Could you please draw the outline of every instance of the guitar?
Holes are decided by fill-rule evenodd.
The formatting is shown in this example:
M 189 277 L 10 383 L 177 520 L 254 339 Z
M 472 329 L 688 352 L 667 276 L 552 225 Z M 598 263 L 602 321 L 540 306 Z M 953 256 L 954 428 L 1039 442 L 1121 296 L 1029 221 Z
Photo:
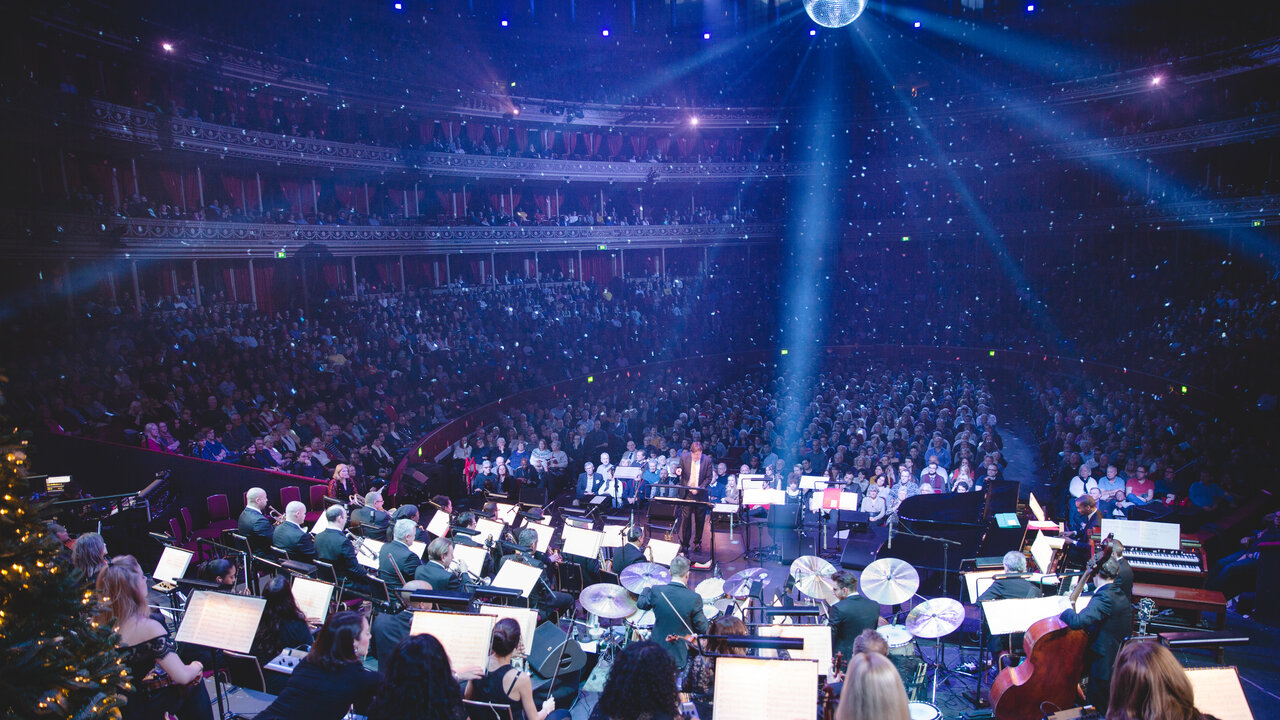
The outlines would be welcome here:
M 992 684 L 990 694 L 995 720 L 1037 720 L 1045 715 L 1041 708 L 1048 702 L 1060 708 L 1076 707 L 1079 682 L 1083 675 L 1088 636 L 1083 630 L 1071 630 L 1057 616 L 1037 621 L 1025 632 L 1023 644 L 1026 656 L 1021 664 L 1001 670 Z M 1101 566 L 1111 558 L 1110 542 L 1103 542 L 1102 551 L 1091 559 L 1084 575 L 1077 584 L 1070 597 L 1070 606 L 1074 607 L 1084 586 L 1092 580 Z

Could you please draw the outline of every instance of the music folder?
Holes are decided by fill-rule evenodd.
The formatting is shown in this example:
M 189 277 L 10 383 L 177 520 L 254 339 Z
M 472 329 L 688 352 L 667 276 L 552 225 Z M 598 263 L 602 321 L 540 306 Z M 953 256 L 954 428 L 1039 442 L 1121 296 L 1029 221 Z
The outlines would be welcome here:
M 158 582 L 171 582 L 184 577 L 194 553 L 183 549 L 171 546 L 165 546 L 152 576 Z
M 605 524 L 602 532 L 604 537 L 603 543 L 603 547 L 610 548 L 620 548 L 625 544 L 626 538 L 627 526 L 623 525 L 609 525 Z
M 515 620 L 520 625 L 521 638 L 527 650 L 533 647 L 533 638 L 538 622 L 538 615 L 536 610 L 525 608 L 486 604 L 481 602 L 477 607 L 479 613 L 487 615 L 493 615 L 499 620 L 507 618 Z
M 492 637 L 492 629 L 497 619 L 495 615 L 436 611 L 414 611 L 411 622 L 410 635 L 427 634 L 433 635 L 443 645 L 453 670 L 476 666 L 484 667 L 488 659 Z
M 533 529 L 537 535 L 537 539 L 535 549 L 539 552 L 547 552 L 552 540 L 554 533 L 554 528 L 547 524 L 526 522 L 524 527 Z
M 517 561 L 509 558 L 504 562 L 495 575 L 491 583 L 491 587 L 506 588 L 520 591 L 523 597 L 528 598 L 542 574 L 543 570 Z
M 1240 683 L 1239 675 L 1235 667 L 1206 667 L 1204 668 L 1187 668 L 1186 672 L 1192 686 L 1195 706 L 1201 713 L 1211 715 L 1219 720 L 1253 720 L 1253 715 Z
M 598 557 L 604 538 L 603 533 L 597 531 L 572 527 L 567 524 L 561 529 L 562 547 L 562 554 L 572 555 L 589 559 L 594 559 Z
M 725 656 L 716 659 L 713 705 L 717 715 L 738 720 L 792 720 L 798 718 L 813 718 L 817 704 L 818 686 L 818 662 L 813 660 L 786 660 Z
M 437 510 L 428 524 L 426 528 L 428 533 L 435 537 L 445 537 L 450 527 L 450 515 L 441 510 Z
M 515 524 L 519 507 L 515 504 L 495 503 L 496 509 L 495 518 L 506 525 L 510 526 Z
M 1058 616 L 1067 606 L 1068 597 L 1055 595 L 1038 598 L 1017 598 L 982 602 L 981 606 L 991 635 L 1003 635 L 1019 632 L 1024 632 L 1032 625 L 1040 620 Z M 1081 596 L 1077 601 L 1075 608 L 1079 613 L 1088 605 L 1089 596 Z
M 649 551 L 650 561 L 662 565 L 669 566 L 671 562 L 680 552 L 680 544 L 678 543 L 651 538 L 647 545 Z
M 453 550 L 454 560 L 463 562 L 467 571 L 473 575 L 480 576 L 484 571 L 484 562 L 488 555 L 487 550 L 483 547 L 459 544 L 455 544 Z
M 478 534 L 472 540 L 484 546 L 490 541 L 496 542 L 501 536 L 505 529 L 505 525 L 498 521 L 480 518 L 476 522 L 476 530 Z
M 291 585 L 291 592 L 298 607 L 303 613 L 307 620 L 323 624 L 327 618 L 334 589 L 334 584 L 294 575 Z
M 192 594 L 175 637 L 175 641 L 241 653 L 250 652 L 266 603 L 263 598 L 208 591 L 197 591 Z

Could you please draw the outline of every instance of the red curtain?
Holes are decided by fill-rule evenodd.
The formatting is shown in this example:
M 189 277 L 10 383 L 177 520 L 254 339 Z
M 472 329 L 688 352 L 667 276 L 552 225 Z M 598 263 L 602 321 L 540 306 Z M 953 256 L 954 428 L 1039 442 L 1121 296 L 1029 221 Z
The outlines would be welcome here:
M 720 142 L 719 139 L 707 138 L 704 141 L 704 145 L 706 152 L 710 155 L 714 155 L 718 148 Z
M 693 145 L 693 141 L 690 137 L 682 136 L 676 139 L 678 151 L 681 157 L 690 157 Z
M 163 190 L 169 204 L 181 207 L 185 205 L 182 194 L 181 177 L 179 173 L 171 170 L 160 169 L 159 172 Z
M 743 140 L 740 136 L 735 139 L 731 139 L 727 140 L 727 148 L 731 156 L 735 158 L 739 157 L 741 153 L 743 144 Z
M 598 152 L 601 145 L 601 135 L 597 133 L 584 133 L 583 137 L 586 144 L 586 151 L 589 156 L 595 156 Z
M 446 141 L 451 141 L 455 142 L 460 139 L 461 125 L 458 121 L 441 121 L 441 125 Z
M 295 181 L 285 180 L 280 180 L 279 182 L 283 200 L 288 207 L 291 214 L 296 215 L 311 211 L 311 207 L 303 207 L 302 197 L 300 193 L 300 183 Z
M 619 134 L 610 134 L 608 138 L 607 145 L 610 157 L 618 157 L 623 144 L 623 137 Z
M 504 148 L 508 147 L 511 134 L 511 130 L 509 127 L 501 126 L 494 126 L 494 134 L 499 148 Z
M 363 188 L 358 188 L 351 186 L 335 184 L 335 194 L 339 202 L 340 207 L 345 210 L 357 207 L 358 198 L 359 196 L 359 202 L 363 202 Z
M 561 214 L 561 208 L 564 197 L 553 194 L 540 194 L 534 193 L 533 198 L 539 212 L 549 216 L 557 216 Z
M 670 136 L 666 136 L 664 137 L 658 137 L 654 139 L 655 146 L 659 153 L 665 157 L 668 153 L 671 142 Z
M 525 152 L 529 148 L 528 129 L 518 127 L 513 129 L 516 140 L 518 146 L 517 151 L 521 153 Z
M 631 145 L 635 156 L 640 157 L 644 155 L 645 141 L 645 137 L 642 135 L 635 135 L 630 138 Z
M 436 190 L 436 195 L 445 214 L 455 218 L 459 217 L 465 210 L 462 206 L 462 200 L 459 193 L 449 190 Z
M 426 144 L 431 142 L 435 135 L 435 120 L 431 119 L 423 119 L 418 125 L 418 132 L 419 142 Z
M 257 263 L 254 268 L 254 272 L 259 310 L 265 313 L 273 313 L 275 308 L 274 295 L 274 273 L 275 269 L 270 263 Z
M 483 140 L 486 128 L 482 123 L 472 121 L 466 124 L 466 133 L 468 138 L 473 146 L 478 146 Z
M 240 178 L 231 177 L 224 175 L 222 178 L 222 185 L 229 199 L 229 205 L 244 211 L 248 190 L 246 186 L 246 182 Z

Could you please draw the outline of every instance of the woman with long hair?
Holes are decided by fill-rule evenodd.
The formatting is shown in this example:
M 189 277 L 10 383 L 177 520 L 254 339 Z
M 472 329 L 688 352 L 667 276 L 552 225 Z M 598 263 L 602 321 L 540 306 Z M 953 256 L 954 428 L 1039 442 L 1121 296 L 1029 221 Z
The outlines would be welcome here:
M 617 657 L 603 691 L 591 717 L 596 720 L 674 720 L 678 717 L 679 700 L 675 678 L 677 670 L 674 659 L 664 648 L 650 641 L 629 644 Z
M 1212 716 L 1202 714 L 1195 708 L 1193 689 L 1185 671 L 1171 651 L 1159 643 L 1143 641 L 1130 643 L 1122 648 L 1117 656 L 1112 676 L 1107 720 L 1213 720 Z
M 71 553 L 71 562 L 75 571 L 80 573 L 86 583 L 91 585 L 95 583 L 101 571 L 107 567 L 107 549 L 104 540 L 101 535 L 95 532 L 89 532 L 81 535 L 77 538 Z
M 711 703 L 714 693 L 716 655 L 731 655 L 746 656 L 746 649 L 741 647 L 730 647 L 727 640 L 717 637 L 706 640 L 706 654 L 697 654 L 692 656 L 689 670 L 687 674 L 688 683 L 685 689 L 690 693 L 701 717 L 711 717 Z M 721 617 L 712 623 L 710 635 L 719 636 L 745 636 L 749 634 L 747 626 L 741 619 L 734 617 Z
M 364 615 L 357 612 L 340 612 L 330 616 L 317 635 L 309 653 L 294 669 L 284 689 L 273 703 L 257 715 L 257 720 L 293 720 L 298 717 L 313 720 L 342 720 L 353 706 L 358 714 L 365 714 L 379 681 L 380 675 L 363 667 L 363 659 L 367 653 L 370 640 L 370 626 Z
M 367 715 L 370 720 L 464 720 L 466 716 L 461 694 L 447 655 L 439 641 L 429 633 L 408 636 L 395 648 L 386 667 L 382 669 L 383 679 Z
M 123 692 L 126 702 L 122 716 L 124 720 L 162 720 L 169 712 L 186 719 L 213 720 L 210 698 L 201 680 L 203 667 L 199 662 L 185 663 L 179 657 L 166 628 L 149 614 L 147 602 L 148 584 L 136 560 L 131 556 L 122 556 L 113 560 L 97 575 L 96 590 L 104 605 L 96 621 L 111 625 L 119 636 L 120 650 L 131 677 L 131 684 Z
M 289 578 L 275 574 L 262 585 L 261 596 L 267 601 L 252 646 L 251 652 L 263 666 L 279 655 L 282 650 L 311 644 L 312 638 L 310 628 L 303 613 L 298 607 L 292 593 Z M 288 676 L 273 672 L 264 674 L 267 680 L 267 692 L 278 695 L 284 686 Z
M 555 701 L 549 696 L 540 709 L 534 702 L 532 685 L 530 676 L 514 668 L 511 660 L 523 646 L 519 624 L 512 618 L 503 618 L 494 625 L 491 638 L 491 649 L 483 676 L 468 683 L 465 693 L 465 698 L 509 707 L 512 720 L 546 720 L 550 717 L 560 718 L 568 715 L 566 711 L 555 712 Z
M 357 487 L 355 478 L 356 474 L 353 466 L 341 463 L 335 466 L 327 491 L 328 496 L 345 501 L 361 494 Z
M 837 720 L 910 720 L 909 702 L 901 677 L 892 662 L 882 655 L 875 653 L 858 653 L 850 660 L 836 713 Z

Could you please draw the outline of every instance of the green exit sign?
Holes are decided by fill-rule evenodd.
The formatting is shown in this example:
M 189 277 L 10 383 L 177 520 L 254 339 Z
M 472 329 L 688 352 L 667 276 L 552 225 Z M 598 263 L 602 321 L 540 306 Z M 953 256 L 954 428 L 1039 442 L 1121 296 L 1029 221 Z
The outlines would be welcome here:
M 275 253 L 275 257 L 278 259 L 286 259 L 286 250 L 280 250 Z
M 605 244 L 601 244 L 596 247 L 600 251 L 607 251 L 609 247 Z
M 1253 221 L 1252 226 L 1256 228 L 1265 226 L 1265 220 L 1260 219 Z

